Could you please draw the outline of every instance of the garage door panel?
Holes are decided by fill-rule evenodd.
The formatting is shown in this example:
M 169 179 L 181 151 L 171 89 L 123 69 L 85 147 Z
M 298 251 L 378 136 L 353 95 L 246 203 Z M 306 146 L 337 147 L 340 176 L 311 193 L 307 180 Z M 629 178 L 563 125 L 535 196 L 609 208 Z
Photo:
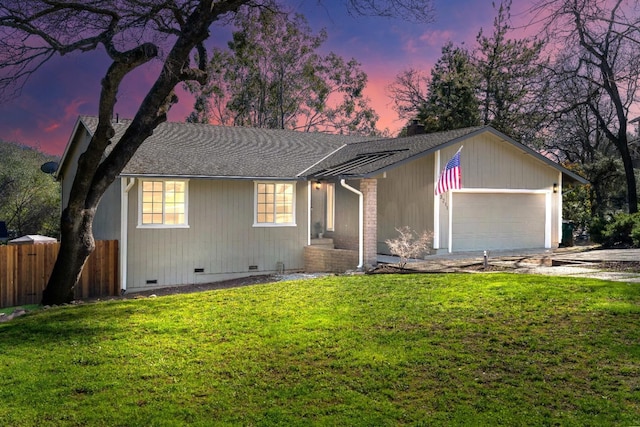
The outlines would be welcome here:
M 453 251 L 496 250 L 508 249 L 539 248 L 544 247 L 545 219 L 545 194 L 491 194 L 469 193 L 455 193 L 453 204 Z

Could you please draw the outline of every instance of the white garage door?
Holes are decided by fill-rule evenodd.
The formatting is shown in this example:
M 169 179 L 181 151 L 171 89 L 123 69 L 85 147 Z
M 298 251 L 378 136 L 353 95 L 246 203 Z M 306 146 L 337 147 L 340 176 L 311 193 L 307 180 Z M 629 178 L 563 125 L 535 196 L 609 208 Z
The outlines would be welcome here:
M 545 247 L 545 194 L 529 194 L 453 193 L 453 251 L 506 250 L 510 249 L 541 248 Z

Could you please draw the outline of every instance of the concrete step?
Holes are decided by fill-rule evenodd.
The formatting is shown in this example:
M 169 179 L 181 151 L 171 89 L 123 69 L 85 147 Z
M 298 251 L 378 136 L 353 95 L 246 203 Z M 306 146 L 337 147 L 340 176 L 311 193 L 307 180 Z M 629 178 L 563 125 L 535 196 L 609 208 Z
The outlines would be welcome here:
M 321 238 L 323 239 L 317 238 L 312 238 L 310 244 L 313 246 L 318 246 L 327 247 L 333 249 L 335 248 L 334 243 L 332 238 Z

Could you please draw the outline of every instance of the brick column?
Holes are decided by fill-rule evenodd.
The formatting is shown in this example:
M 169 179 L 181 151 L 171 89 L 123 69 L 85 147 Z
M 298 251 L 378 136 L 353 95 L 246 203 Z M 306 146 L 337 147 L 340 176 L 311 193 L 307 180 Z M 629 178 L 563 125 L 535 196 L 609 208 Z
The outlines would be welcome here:
M 363 194 L 363 236 L 364 248 L 363 261 L 365 269 L 377 265 L 377 181 L 374 179 L 362 179 L 360 183 L 360 190 Z

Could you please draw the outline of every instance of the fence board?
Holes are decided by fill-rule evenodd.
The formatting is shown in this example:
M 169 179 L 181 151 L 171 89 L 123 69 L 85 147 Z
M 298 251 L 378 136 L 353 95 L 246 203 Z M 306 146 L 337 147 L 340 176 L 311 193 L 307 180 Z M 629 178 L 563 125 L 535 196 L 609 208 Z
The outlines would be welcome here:
M 19 245 L 0 246 L 0 308 L 28 304 L 37 304 L 41 301 L 43 288 L 44 289 L 53 269 L 59 249 L 59 242 L 49 244 Z M 88 259 L 75 292 L 75 299 L 115 296 L 119 294 L 118 271 L 118 240 L 97 241 L 95 250 Z

